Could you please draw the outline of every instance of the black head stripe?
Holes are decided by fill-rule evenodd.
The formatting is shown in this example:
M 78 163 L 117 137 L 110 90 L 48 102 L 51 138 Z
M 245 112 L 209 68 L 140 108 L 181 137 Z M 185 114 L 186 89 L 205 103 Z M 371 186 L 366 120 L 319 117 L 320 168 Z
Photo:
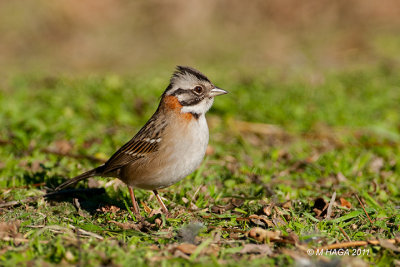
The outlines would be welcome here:
M 174 76 L 184 75 L 186 73 L 190 74 L 194 76 L 201 81 L 211 82 L 210 81 L 204 74 L 203 74 L 199 71 L 193 68 L 185 66 L 177 66 L 177 69 L 173 75 Z
M 197 97 L 196 98 L 188 99 L 189 100 L 180 101 L 180 104 L 183 106 L 192 106 L 197 104 L 203 100 L 205 98 Z
M 189 92 L 191 91 L 183 89 L 179 88 L 175 90 L 171 95 L 175 96 L 187 93 L 191 93 Z

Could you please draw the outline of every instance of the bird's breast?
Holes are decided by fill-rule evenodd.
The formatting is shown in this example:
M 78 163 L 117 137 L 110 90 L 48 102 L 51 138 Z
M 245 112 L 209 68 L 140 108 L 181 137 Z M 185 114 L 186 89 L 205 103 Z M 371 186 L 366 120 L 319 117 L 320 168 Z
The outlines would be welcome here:
M 148 159 L 144 159 L 140 162 L 135 163 L 126 170 L 124 176 L 127 176 L 122 180 L 131 185 L 140 188 L 152 190 L 167 187 L 179 181 L 194 171 L 201 163 L 205 154 L 209 139 L 209 133 L 207 124 L 204 114 L 197 119 L 193 119 L 186 122 L 177 118 L 173 119 L 165 130 L 160 146 L 157 152 L 151 154 Z

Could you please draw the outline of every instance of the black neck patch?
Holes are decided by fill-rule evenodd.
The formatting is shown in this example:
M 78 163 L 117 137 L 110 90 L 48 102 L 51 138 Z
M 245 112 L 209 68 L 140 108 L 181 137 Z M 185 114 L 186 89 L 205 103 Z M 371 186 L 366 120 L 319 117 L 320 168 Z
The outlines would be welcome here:
M 199 119 L 199 118 L 201 114 L 192 112 L 191 113 L 196 120 Z

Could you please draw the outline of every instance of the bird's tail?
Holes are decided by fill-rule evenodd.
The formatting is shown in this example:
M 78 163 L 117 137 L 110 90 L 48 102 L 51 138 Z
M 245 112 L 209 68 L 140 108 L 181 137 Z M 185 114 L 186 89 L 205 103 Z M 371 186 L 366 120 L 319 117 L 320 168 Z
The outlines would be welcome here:
M 63 189 L 80 181 L 91 177 L 101 175 L 101 168 L 104 166 L 101 166 L 94 169 L 90 170 L 75 177 L 70 179 L 57 187 L 56 187 L 55 191 L 58 191 Z

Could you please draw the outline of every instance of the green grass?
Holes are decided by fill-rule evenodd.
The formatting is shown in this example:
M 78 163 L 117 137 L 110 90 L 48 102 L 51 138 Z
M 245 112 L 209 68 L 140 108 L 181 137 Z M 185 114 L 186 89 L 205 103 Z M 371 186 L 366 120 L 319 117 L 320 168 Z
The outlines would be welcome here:
M 379 266 L 389 266 L 400 260 L 400 254 L 385 246 L 371 245 L 360 248 L 368 250 L 369 255 L 349 256 L 308 257 L 304 250 L 347 240 L 340 229 L 345 231 L 351 240 L 392 239 L 400 232 L 400 77 L 398 71 L 382 66 L 353 70 L 317 73 L 312 76 L 266 72 L 256 76 L 229 76 L 220 71 L 204 70 L 217 85 L 230 91 L 228 95 L 217 98 L 212 109 L 208 114 L 213 152 L 197 171 L 179 183 L 161 192 L 174 216 L 167 219 L 159 214 L 149 217 L 140 205 L 149 225 L 141 230 L 124 229 L 113 221 L 132 226 L 135 222 L 125 205 L 130 202 L 127 187 L 105 184 L 110 180 L 98 178 L 106 193 L 91 195 L 74 194 L 83 209 L 79 210 L 73 205 L 72 196 L 34 202 L 0 209 L 0 263 L 6 266 L 24 265 L 63 264 L 136 266 L 143 265 L 175 266 L 180 265 L 286 265 L 296 264 L 301 258 L 319 264 L 338 260 L 345 265 L 360 260 Z M 72 157 L 93 155 L 104 160 L 132 136 L 156 109 L 159 97 L 169 77 L 166 72 L 137 77 L 122 77 L 115 75 L 74 78 L 70 77 L 18 76 L 3 82 L 0 92 L 0 191 L 2 203 L 38 195 L 71 177 L 97 165 L 88 159 Z M 245 233 L 256 226 L 257 220 L 242 219 L 252 215 L 265 215 L 272 223 L 268 230 L 281 232 L 283 236 L 296 235 L 299 239 L 297 245 L 269 241 L 272 254 L 267 255 L 240 253 L 242 247 L 258 242 Z M 179 234 L 197 224 L 202 224 L 196 238 L 197 250 L 184 256 L 175 249 L 183 241 Z M 313 211 L 314 202 L 321 197 L 328 203 L 335 190 L 337 194 L 331 221 Z M 136 190 L 137 198 L 153 209 L 160 208 L 154 199 L 148 200 L 152 192 Z M 239 121 L 277 125 L 278 131 L 266 131 L 267 125 L 257 125 L 252 129 L 238 127 Z M 97 234 L 104 239 L 91 236 L 78 236 L 71 226 Z M 366 210 L 372 220 L 372 225 L 354 195 L 363 199 Z M 340 206 L 340 197 L 352 203 L 350 209 Z M 68 155 L 49 154 L 50 149 L 67 151 Z M 4 221 L 20 225 L 14 230 L 7 228 Z M 274 205 L 270 215 L 264 212 L 263 207 Z M 81 182 L 76 187 L 88 188 L 87 182 Z M 117 212 L 108 211 L 111 206 L 119 207 Z

